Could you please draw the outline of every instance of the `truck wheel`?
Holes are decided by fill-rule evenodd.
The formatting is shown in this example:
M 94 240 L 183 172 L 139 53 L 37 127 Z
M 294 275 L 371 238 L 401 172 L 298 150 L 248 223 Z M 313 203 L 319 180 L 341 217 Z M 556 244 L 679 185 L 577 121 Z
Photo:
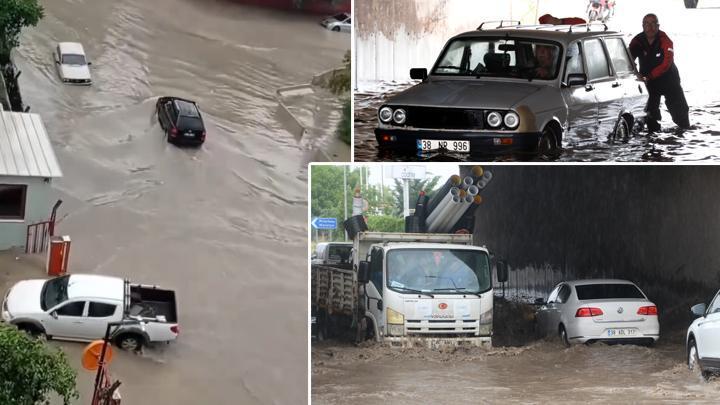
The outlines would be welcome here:
M 139 351 L 142 347 L 143 343 L 143 339 L 140 335 L 133 333 L 126 333 L 118 336 L 115 340 L 117 346 L 124 350 L 129 351 Z

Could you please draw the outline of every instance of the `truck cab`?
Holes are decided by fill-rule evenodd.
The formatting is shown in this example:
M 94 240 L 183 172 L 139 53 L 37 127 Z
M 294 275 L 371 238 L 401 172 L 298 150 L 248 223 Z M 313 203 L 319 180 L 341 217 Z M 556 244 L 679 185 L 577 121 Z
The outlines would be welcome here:
M 361 233 L 356 241 L 356 249 L 364 256 L 362 261 L 358 261 L 358 283 L 364 286 L 365 308 L 368 332 L 378 340 L 404 346 L 420 341 L 428 346 L 463 344 L 477 346 L 490 346 L 492 333 L 493 295 L 490 255 L 486 248 L 472 245 L 472 235 L 430 234 L 399 234 Z

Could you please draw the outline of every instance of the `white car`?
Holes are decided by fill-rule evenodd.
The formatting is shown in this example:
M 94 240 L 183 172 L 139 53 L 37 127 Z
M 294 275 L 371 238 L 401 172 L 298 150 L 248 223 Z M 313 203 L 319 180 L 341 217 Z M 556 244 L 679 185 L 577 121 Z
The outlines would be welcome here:
M 695 305 L 691 309 L 693 313 L 698 316 L 688 329 L 686 342 L 688 367 L 693 372 L 697 367 L 704 378 L 708 379 L 711 374 L 720 372 L 720 292 L 719 290 L 708 307 L 704 303 Z
M 652 345 L 659 339 L 659 327 L 657 308 L 635 284 L 626 280 L 606 279 L 596 279 L 562 282 L 550 293 L 546 303 L 542 298 L 535 301 L 536 305 L 541 305 L 536 314 L 537 326 L 542 335 L 558 336 L 564 345 L 569 346 L 573 343 L 591 343 L 599 341 L 609 343 L 636 343 Z
M 91 341 L 104 338 L 109 322 L 123 322 L 127 323 L 111 331 L 111 339 L 120 347 L 127 350 L 137 350 L 146 343 L 175 341 L 179 332 L 174 291 L 161 289 L 154 286 L 132 284 L 120 278 L 95 275 L 72 274 L 45 280 L 24 280 L 17 283 L 7 292 L 2 304 L 2 320 L 34 335 L 44 334 L 49 338 L 78 341 Z
M 60 42 L 57 46 L 54 52 L 54 59 L 59 76 L 62 81 L 67 84 L 90 85 L 92 82 L 89 67 L 92 63 L 87 61 L 83 47 L 80 43 L 70 42 Z
M 322 20 L 320 24 L 327 29 L 337 32 L 351 32 L 352 23 L 351 22 L 351 15 L 346 13 L 341 13 L 336 15 L 325 18 L 327 19 Z

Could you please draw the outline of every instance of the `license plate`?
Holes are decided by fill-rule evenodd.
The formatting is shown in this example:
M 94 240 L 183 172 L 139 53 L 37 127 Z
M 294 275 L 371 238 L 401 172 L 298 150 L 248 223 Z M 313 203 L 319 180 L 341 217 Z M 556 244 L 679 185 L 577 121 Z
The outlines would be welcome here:
M 193 137 L 195 136 L 193 132 L 187 132 L 183 134 L 185 135 L 183 136 L 188 137 Z
M 424 151 L 431 151 L 436 150 L 443 149 L 454 152 L 459 152 L 470 153 L 470 145 L 469 141 L 441 140 L 423 140 L 417 140 L 417 149 Z
M 636 329 L 608 329 L 607 332 L 607 336 L 610 337 L 631 337 L 636 335 L 637 331 Z

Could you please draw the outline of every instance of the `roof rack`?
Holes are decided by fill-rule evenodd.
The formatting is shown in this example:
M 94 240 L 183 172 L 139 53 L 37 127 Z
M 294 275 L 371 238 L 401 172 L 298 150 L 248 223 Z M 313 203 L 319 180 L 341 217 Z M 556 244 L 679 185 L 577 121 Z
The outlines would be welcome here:
M 517 26 L 521 25 L 519 20 L 500 20 L 498 21 L 488 21 L 481 23 L 479 27 L 477 29 L 478 31 L 482 30 L 482 29 L 485 24 L 498 23 L 500 24 L 493 29 L 497 29 L 506 27 Z M 504 25 L 504 23 L 515 23 L 511 25 Z
M 604 23 L 590 22 L 592 23 L 578 24 L 570 25 L 568 33 L 572 33 L 573 31 L 573 27 L 587 27 L 586 32 L 590 32 L 591 31 L 591 27 L 596 27 L 600 28 L 601 26 L 604 27 L 603 31 L 608 31 L 608 26 Z

